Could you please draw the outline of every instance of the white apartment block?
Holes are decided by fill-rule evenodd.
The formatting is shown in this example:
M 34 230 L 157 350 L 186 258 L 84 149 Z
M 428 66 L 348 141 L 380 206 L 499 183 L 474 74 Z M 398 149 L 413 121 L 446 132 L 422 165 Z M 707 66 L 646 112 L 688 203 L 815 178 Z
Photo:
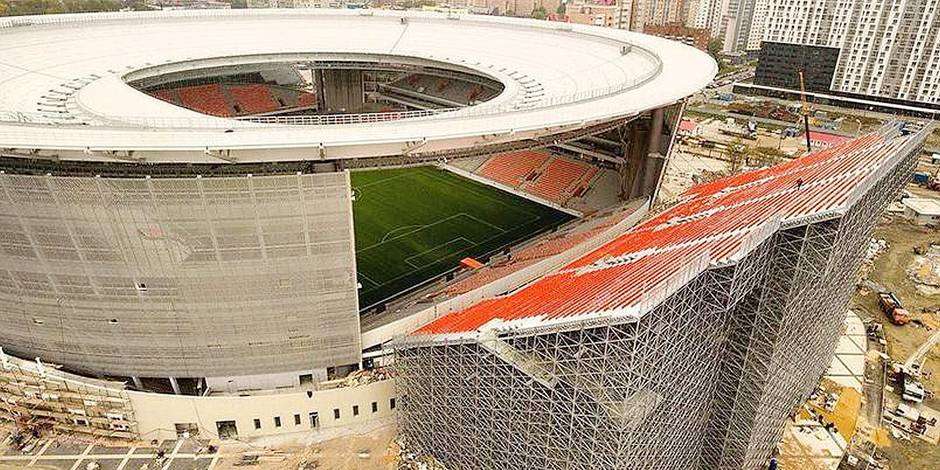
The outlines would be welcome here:
M 745 51 L 755 51 L 759 50 L 764 34 L 764 29 L 766 22 L 766 16 L 769 0 L 754 0 L 752 19 L 750 29 L 746 39 Z
M 686 15 L 684 19 L 687 26 L 702 29 L 707 29 L 712 37 L 722 39 L 724 52 L 737 52 L 755 50 L 759 50 L 763 29 L 763 18 L 768 0 L 686 0 L 685 7 Z
M 763 37 L 765 41 L 833 47 L 841 50 L 831 86 L 833 91 L 936 104 L 940 103 L 940 6 L 940 0 L 767 0 Z
M 618 0 L 617 28 L 643 32 L 645 25 L 655 25 L 659 26 L 674 23 L 680 23 L 690 27 L 705 28 L 705 26 L 697 26 L 696 19 L 701 4 L 709 2 L 711 0 Z

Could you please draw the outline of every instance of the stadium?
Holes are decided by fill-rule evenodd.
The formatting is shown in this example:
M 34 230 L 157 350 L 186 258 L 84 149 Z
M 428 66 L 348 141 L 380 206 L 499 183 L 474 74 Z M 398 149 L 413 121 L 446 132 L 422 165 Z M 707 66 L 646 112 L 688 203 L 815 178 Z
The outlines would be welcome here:
M 172 380 L 174 389 L 238 387 L 238 381 L 271 387 L 297 384 L 301 375 L 321 378 L 359 366 L 363 352 L 389 340 L 391 335 L 363 343 L 359 323 L 385 323 L 398 298 L 428 284 L 439 289 L 466 257 L 473 266 L 619 199 L 632 200 L 653 193 L 663 161 L 645 156 L 664 153 L 680 99 L 702 88 L 716 71 L 713 61 L 693 49 L 656 38 L 599 29 L 483 17 L 455 18 L 413 12 L 275 11 L 43 16 L 4 20 L 0 139 L 3 156 L 5 258 L 3 347 L 11 354 L 43 360 L 96 376 Z M 613 187 L 598 199 L 587 193 L 595 181 L 613 177 Z M 623 166 L 619 146 L 638 140 L 633 161 Z M 628 124 L 655 109 L 642 123 Z M 475 157 L 471 164 L 446 163 Z
M 881 206 L 900 188 L 924 134 L 901 135 L 893 128 L 783 165 L 697 187 L 658 215 L 657 198 L 686 98 L 707 86 L 718 69 L 709 55 L 676 42 L 621 30 L 507 18 L 390 11 L 316 9 L 51 15 L 0 20 L 0 321 L 0 408 L 19 423 L 124 439 L 201 435 L 230 440 L 348 425 L 396 415 L 409 445 L 456 468 L 556 468 L 577 460 L 587 468 L 675 468 L 681 465 L 752 469 L 768 457 L 788 411 L 814 384 L 832 352 L 861 245 Z M 392 370 L 394 377 L 338 387 L 343 378 L 362 370 Z M 811 322 L 796 307 L 810 295 L 828 299 Z

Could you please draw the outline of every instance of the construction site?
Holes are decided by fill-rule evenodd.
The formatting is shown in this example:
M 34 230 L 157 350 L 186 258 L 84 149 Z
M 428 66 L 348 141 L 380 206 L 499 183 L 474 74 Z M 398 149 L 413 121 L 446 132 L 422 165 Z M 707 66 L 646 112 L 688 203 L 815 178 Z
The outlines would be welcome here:
M 843 327 L 844 309 L 854 289 L 854 280 L 875 222 L 905 186 L 917 160 L 926 130 L 910 138 L 897 137 L 897 126 L 766 170 L 748 172 L 691 188 L 678 204 L 642 224 L 619 241 L 522 290 L 439 319 L 396 343 L 399 388 L 407 401 L 400 418 L 405 441 L 457 468 L 483 467 L 550 468 L 577 463 L 578 468 L 673 467 L 677 464 L 713 468 L 762 468 L 774 454 L 781 427 L 828 368 Z M 804 191 L 833 191 L 846 175 L 869 174 L 849 195 L 817 198 Z M 682 258 L 686 268 L 668 277 L 661 268 Z M 602 285 L 617 295 L 586 296 Z M 817 315 L 807 316 L 802 306 L 812 303 Z
M 833 363 L 814 394 L 786 426 L 779 449 L 782 468 L 936 468 L 940 463 L 937 421 L 940 355 L 940 299 L 938 287 L 940 234 L 931 206 L 940 202 L 940 131 L 928 135 L 911 180 L 878 220 L 860 272 L 858 289 L 851 299 L 849 318 L 856 319 L 841 339 Z M 760 156 L 770 154 L 785 160 L 806 150 L 805 136 L 799 130 L 799 104 L 728 96 L 724 100 L 705 99 L 687 109 L 686 136 L 678 147 L 664 183 L 663 194 L 677 194 L 694 184 L 734 172 L 741 166 L 760 164 Z M 847 138 L 893 119 L 889 115 L 821 106 L 825 111 L 811 114 L 813 131 Z M 814 140 L 813 145 L 827 146 Z
M 594 469 L 939 468 L 940 391 L 940 132 L 935 123 L 800 101 L 745 97 L 727 92 L 748 66 L 715 80 L 716 63 L 702 51 L 659 38 L 609 29 L 496 17 L 455 17 L 414 12 L 296 9 L 251 11 L 122 13 L 0 20 L 9 61 L 25 73 L 1 74 L 0 137 L 0 321 L 0 469 L 139 470 L 294 469 Z M 56 64 L 63 79 L 33 72 Z M 114 38 L 146 38 L 147 50 Z M 316 49 L 298 54 L 292 45 L 303 42 Z M 451 44 L 472 44 L 457 58 Z M 618 78 L 598 89 L 596 77 Z

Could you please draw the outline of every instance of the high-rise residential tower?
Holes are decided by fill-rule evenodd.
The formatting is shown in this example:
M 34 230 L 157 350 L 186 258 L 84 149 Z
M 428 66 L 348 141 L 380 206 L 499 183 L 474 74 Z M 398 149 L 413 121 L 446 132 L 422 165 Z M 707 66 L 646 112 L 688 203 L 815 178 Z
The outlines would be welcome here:
M 811 87 L 810 91 L 846 95 L 936 106 L 940 104 L 940 0 L 847 0 L 836 2 L 821 0 L 767 0 L 763 37 L 765 43 L 755 81 L 759 85 L 786 88 L 798 87 L 798 70 L 831 70 L 831 76 L 822 81 L 824 87 Z

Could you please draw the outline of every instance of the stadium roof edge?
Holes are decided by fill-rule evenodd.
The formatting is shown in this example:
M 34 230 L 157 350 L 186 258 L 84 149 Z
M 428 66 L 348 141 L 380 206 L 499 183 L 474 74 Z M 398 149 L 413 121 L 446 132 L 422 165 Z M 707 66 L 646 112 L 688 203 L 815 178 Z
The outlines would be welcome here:
M 297 10 L 246 10 L 57 15 L 0 20 L 0 35 L 4 43 L 4 65 L 0 67 L 0 147 L 13 156 L 41 155 L 74 160 L 115 161 L 112 152 L 133 152 L 136 161 L 199 163 L 287 161 L 398 155 L 409 152 L 420 142 L 426 151 L 472 148 L 482 142 L 511 142 L 619 119 L 628 119 L 650 109 L 672 104 L 704 88 L 717 72 L 717 65 L 707 54 L 676 42 L 615 29 L 489 16 L 448 16 L 418 12 L 305 9 Z M 298 53 L 298 44 L 305 44 L 303 53 L 377 53 L 425 59 L 478 70 L 508 84 L 506 96 L 456 112 L 394 121 L 309 126 L 261 125 L 205 116 L 160 101 L 130 88 L 120 77 L 159 64 L 258 54 Z M 62 91 L 63 101 L 44 98 L 53 91 Z M 524 84 L 538 83 L 539 94 L 530 94 Z M 80 27 L 83 34 L 63 36 Z M 359 29 L 369 34 L 349 34 Z

